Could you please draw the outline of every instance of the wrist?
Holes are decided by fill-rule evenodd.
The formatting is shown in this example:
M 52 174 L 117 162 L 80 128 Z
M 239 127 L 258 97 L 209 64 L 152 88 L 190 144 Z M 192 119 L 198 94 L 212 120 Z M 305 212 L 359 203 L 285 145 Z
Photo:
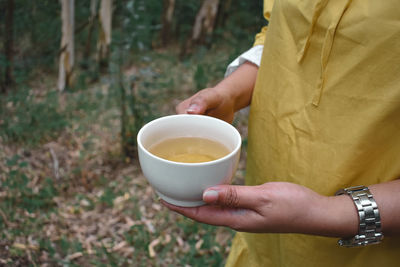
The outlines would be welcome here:
M 351 198 L 345 195 L 339 196 L 321 196 L 317 198 L 312 209 L 309 210 L 309 219 L 307 224 L 305 234 L 309 234 L 333 237 L 341 237 L 354 236 L 358 231 L 358 215 Z
M 359 220 L 357 210 L 354 204 L 352 199 L 347 195 L 340 195 L 328 197 L 329 201 L 330 213 L 330 220 L 332 220 L 332 224 L 331 227 L 333 236 L 338 237 L 350 237 L 356 235 L 358 232 L 359 224 Z
M 240 88 L 239 88 L 231 81 L 222 80 L 221 82 L 216 85 L 213 89 L 220 97 L 221 98 L 221 102 L 225 102 L 229 103 L 229 107 L 230 105 L 235 113 L 238 109 L 237 108 L 239 100 L 241 95 Z
M 253 90 L 255 83 L 258 70 L 258 66 L 249 62 L 244 63 L 236 70 L 229 76 L 224 79 L 213 88 L 222 96 L 226 99 L 230 99 L 231 102 L 232 100 L 234 111 L 239 110 L 249 105 L 251 100 Z

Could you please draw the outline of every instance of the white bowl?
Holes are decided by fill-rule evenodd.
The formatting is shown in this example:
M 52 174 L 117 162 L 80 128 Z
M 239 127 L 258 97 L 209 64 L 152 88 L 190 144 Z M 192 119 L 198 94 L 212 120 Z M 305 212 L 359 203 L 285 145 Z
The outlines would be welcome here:
M 203 191 L 208 187 L 220 184 L 230 184 L 236 170 L 240 156 L 241 138 L 240 134 L 233 126 L 226 122 L 212 117 L 200 115 L 188 115 L 173 115 L 159 118 L 148 123 L 140 130 L 137 137 L 139 160 L 144 175 L 160 197 L 167 202 L 178 206 L 191 207 L 203 205 L 202 196 Z M 207 138 L 222 143 L 231 151 L 228 155 L 213 161 L 198 163 L 183 163 L 166 160 L 152 154 L 147 150 L 150 146 L 163 140 L 178 137 L 198 137 Z

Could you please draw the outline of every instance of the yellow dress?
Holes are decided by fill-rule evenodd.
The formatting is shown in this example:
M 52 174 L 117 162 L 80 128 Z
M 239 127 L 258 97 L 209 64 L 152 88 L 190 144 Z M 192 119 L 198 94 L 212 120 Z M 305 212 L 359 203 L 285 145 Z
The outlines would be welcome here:
M 252 100 L 249 121 L 249 140 L 246 184 L 256 185 L 272 181 L 283 181 L 301 184 L 323 195 L 333 195 L 340 188 L 358 185 L 370 185 L 400 178 L 400 0 L 334 0 L 328 1 L 306 0 L 302 1 L 290 0 L 264 0 L 264 13 L 270 24 L 256 38 L 256 44 L 264 44 L 263 55 Z M 231 252 L 227 261 L 227 266 L 244 266 L 248 267 L 267 266 L 325 266 L 400 266 L 400 237 L 386 237 L 381 244 L 359 248 L 342 248 L 337 245 L 337 238 L 331 238 L 293 234 L 261 234 L 237 233 L 234 239 Z

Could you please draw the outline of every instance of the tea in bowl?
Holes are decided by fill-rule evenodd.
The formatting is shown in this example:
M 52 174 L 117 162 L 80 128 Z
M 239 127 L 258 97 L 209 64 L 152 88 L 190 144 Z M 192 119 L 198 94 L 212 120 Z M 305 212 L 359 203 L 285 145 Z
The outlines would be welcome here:
M 202 194 L 206 188 L 220 184 L 229 184 L 234 176 L 240 156 L 241 138 L 240 134 L 233 126 L 226 122 L 212 117 L 200 115 L 171 115 L 154 120 L 142 127 L 137 137 L 139 160 L 143 173 L 158 195 L 165 201 L 174 205 L 188 207 L 193 207 L 203 205 Z

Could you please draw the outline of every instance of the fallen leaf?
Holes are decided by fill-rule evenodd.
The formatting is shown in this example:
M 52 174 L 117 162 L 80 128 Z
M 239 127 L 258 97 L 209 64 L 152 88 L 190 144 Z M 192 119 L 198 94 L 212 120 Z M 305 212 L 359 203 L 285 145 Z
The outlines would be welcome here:
M 14 243 L 12 246 L 15 248 L 23 250 L 27 250 L 29 249 L 34 250 L 38 250 L 39 248 L 39 246 L 35 245 L 27 245 L 20 243 Z
M 121 249 L 127 245 L 127 242 L 125 241 L 123 241 L 115 245 L 112 249 L 112 251 L 117 251 Z
M 71 254 L 66 257 L 69 261 L 70 259 L 70 261 L 80 257 L 84 255 L 83 254 L 82 252 L 78 252 Z
M 164 245 L 168 244 L 171 240 L 171 236 L 168 234 L 167 233 L 162 243 Z
M 152 258 L 154 258 L 156 255 L 156 251 L 155 253 L 154 247 L 158 245 L 160 243 L 160 239 L 158 238 L 154 240 L 149 244 L 148 248 L 149 252 L 149 256 Z
M 201 239 L 200 240 L 196 242 L 195 247 L 198 251 L 199 250 L 204 242 L 204 241 L 205 240 Z

